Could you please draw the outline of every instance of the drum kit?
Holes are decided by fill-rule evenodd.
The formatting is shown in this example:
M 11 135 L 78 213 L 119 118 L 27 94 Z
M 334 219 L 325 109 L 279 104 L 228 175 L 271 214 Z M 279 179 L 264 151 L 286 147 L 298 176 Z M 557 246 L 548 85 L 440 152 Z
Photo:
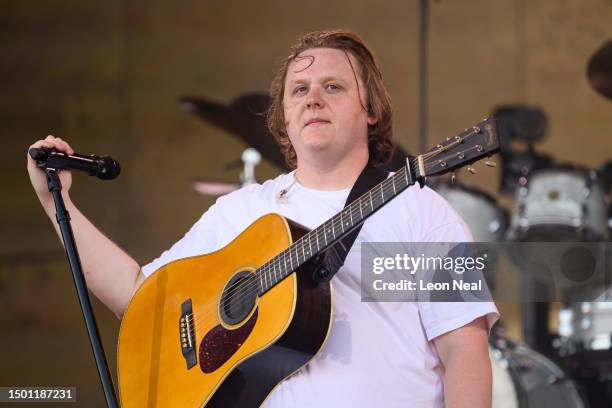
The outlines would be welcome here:
M 460 214 L 472 231 L 475 241 L 486 242 L 609 242 L 612 238 L 612 160 L 595 170 L 557 162 L 549 156 L 537 153 L 534 144 L 543 138 L 548 127 L 545 114 L 537 108 L 526 106 L 507 106 L 496 109 L 495 114 L 502 128 L 501 173 L 500 192 L 512 195 L 514 203 L 511 214 L 501 207 L 492 196 L 470 185 L 459 182 L 434 182 L 433 186 Z M 522 304 L 523 324 L 525 343 L 517 344 L 509 340 L 502 324 L 497 324 L 490 336 L 490 352 L 494 376 L 494 408 L 533 407 L 612 407 L 612 290 L 609 285 L 599 288 L 600 296 L 592 301 L 572 301 L 568 296 L 558 314 L 559 326 L 555 335 L 548 332 L 549 304 L 533 302 Z M 589 80 L 594 89 L 608 99 L 612 99 L 612 41 L 608 41 L 592 58 L 587 69 Z M 511 140 L 516 144 L 521 142 L 528 145 L 523 152 L 515 152 L 510 145 Z
M 470 228 L 476 242 L 610 242 L 612 235 L 612 160 L 595 170 L 556 162 L 551 156 L 537 152 L 534 145 L 545 136 L 548 126 L 545 112 L 535 107 L 514 105 L 499 107 L 494 113 L 500 124 L 502 135 L 500 192 L 512 196 L 514 204 L 511 213 L 503 208 L 494 197 L 482 190 L 463 182 L 434 180 L 430 185 L 451 204 Z M 612 288 L 603 288 L 601 298 L 586 302 L 567 302 L 558 312 L 559 327 L 554 335 L 548 332 L 549 304 L 536 302 L 522 304 L 524 342 L 518 344 L 509 340 L 502 322 L 495 326 L 490 337 L 490 353 L 494 376 L 493 408 L 510 408 L 553 407 L 557 408 L 612 407 L 612 300 Z M 254 169 L 263 157 L 282 168 L 287 167 L 262 118 L 270 102 L 266 94 L 251 93 L 241 96 L 227 107 L 195 96 L 180 98 L 180 105 L 183 109 L 239 137 L 250 146 L 242 155 L 243 170 L 240 184 L 223 183 L 201 180 L 194 181 L 194 188 L 200 193 L 213 196 L 227 193 L 255 180 Z M 587 71 L 593 89 L 612 101 L 612 40 L 600 48 L 590 60 Z M 393 170 L 403 165 L 408 154 L 399 147 L 387 168 Z M 512 148 L 521 142 L 527 146 L 522 152 Z

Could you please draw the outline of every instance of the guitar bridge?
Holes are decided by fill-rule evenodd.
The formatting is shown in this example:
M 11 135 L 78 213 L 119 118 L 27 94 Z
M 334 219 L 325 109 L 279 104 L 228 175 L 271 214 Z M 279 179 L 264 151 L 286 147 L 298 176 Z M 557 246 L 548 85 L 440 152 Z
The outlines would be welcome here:
M 182 354 L 186 361 L 187 369 L 189 369 L 196 365 L 195 334 L 195 327 L 194 323 L 191 298 L 181 304 L 181 316 L 179 320 L 179 331 Z

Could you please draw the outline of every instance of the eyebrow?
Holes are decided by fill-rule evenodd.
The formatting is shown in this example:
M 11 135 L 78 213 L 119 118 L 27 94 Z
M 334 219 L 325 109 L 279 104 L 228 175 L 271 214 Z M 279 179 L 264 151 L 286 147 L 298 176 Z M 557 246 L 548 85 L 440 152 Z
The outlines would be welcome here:
M 338 77 L 334 76 L 326 76 L 316 80 L 323 83 L 330 82 L 339 82 L 343 84 L 344 85 L 346 85 L 346 81 Z M 299 84 L 306 84 L 309 82 L 303 79 L 297 79 L 295 80 L 290 80 L 288 84 L 291 86 Z

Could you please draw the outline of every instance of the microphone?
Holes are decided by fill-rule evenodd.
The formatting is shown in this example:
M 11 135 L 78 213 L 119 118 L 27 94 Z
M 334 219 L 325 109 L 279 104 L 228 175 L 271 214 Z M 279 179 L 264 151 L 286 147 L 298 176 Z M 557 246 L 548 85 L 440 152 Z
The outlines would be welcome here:
M 95 176 L 102 180 L 110 180 L 114 179 L 120 174 L 121 168 L 118 162 L 108 156 L 84 155 L 77 154 L 71 155 L 47 148 L 30 148 L 29 154 L 37 163 L 38 167 L 42 168 L 65 169 L 79 170 L 87 172 L 90 176 Z

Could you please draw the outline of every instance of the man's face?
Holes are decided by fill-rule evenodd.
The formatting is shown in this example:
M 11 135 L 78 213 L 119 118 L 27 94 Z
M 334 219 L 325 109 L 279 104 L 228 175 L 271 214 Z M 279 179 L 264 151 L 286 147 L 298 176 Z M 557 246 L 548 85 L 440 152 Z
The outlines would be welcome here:
M 356 73 L 353 73 L 346 54 L 341 50 L 326 48 L 316 48 L 303 51 L 296 60 L 289 65 L 286 77 L 283 104 L 287 133 L 297 154 L 299 167 L 300 159 L 306 158 L 336 160 L 347 155 L 363 153 L 363 149 L 367 149 L 367 126 L 376 122 L 375 118 L 369 118 L 363 107 L 366 106 L 366 91 L 358 72 L 358 64 L 352 55 L 348 53 Z

